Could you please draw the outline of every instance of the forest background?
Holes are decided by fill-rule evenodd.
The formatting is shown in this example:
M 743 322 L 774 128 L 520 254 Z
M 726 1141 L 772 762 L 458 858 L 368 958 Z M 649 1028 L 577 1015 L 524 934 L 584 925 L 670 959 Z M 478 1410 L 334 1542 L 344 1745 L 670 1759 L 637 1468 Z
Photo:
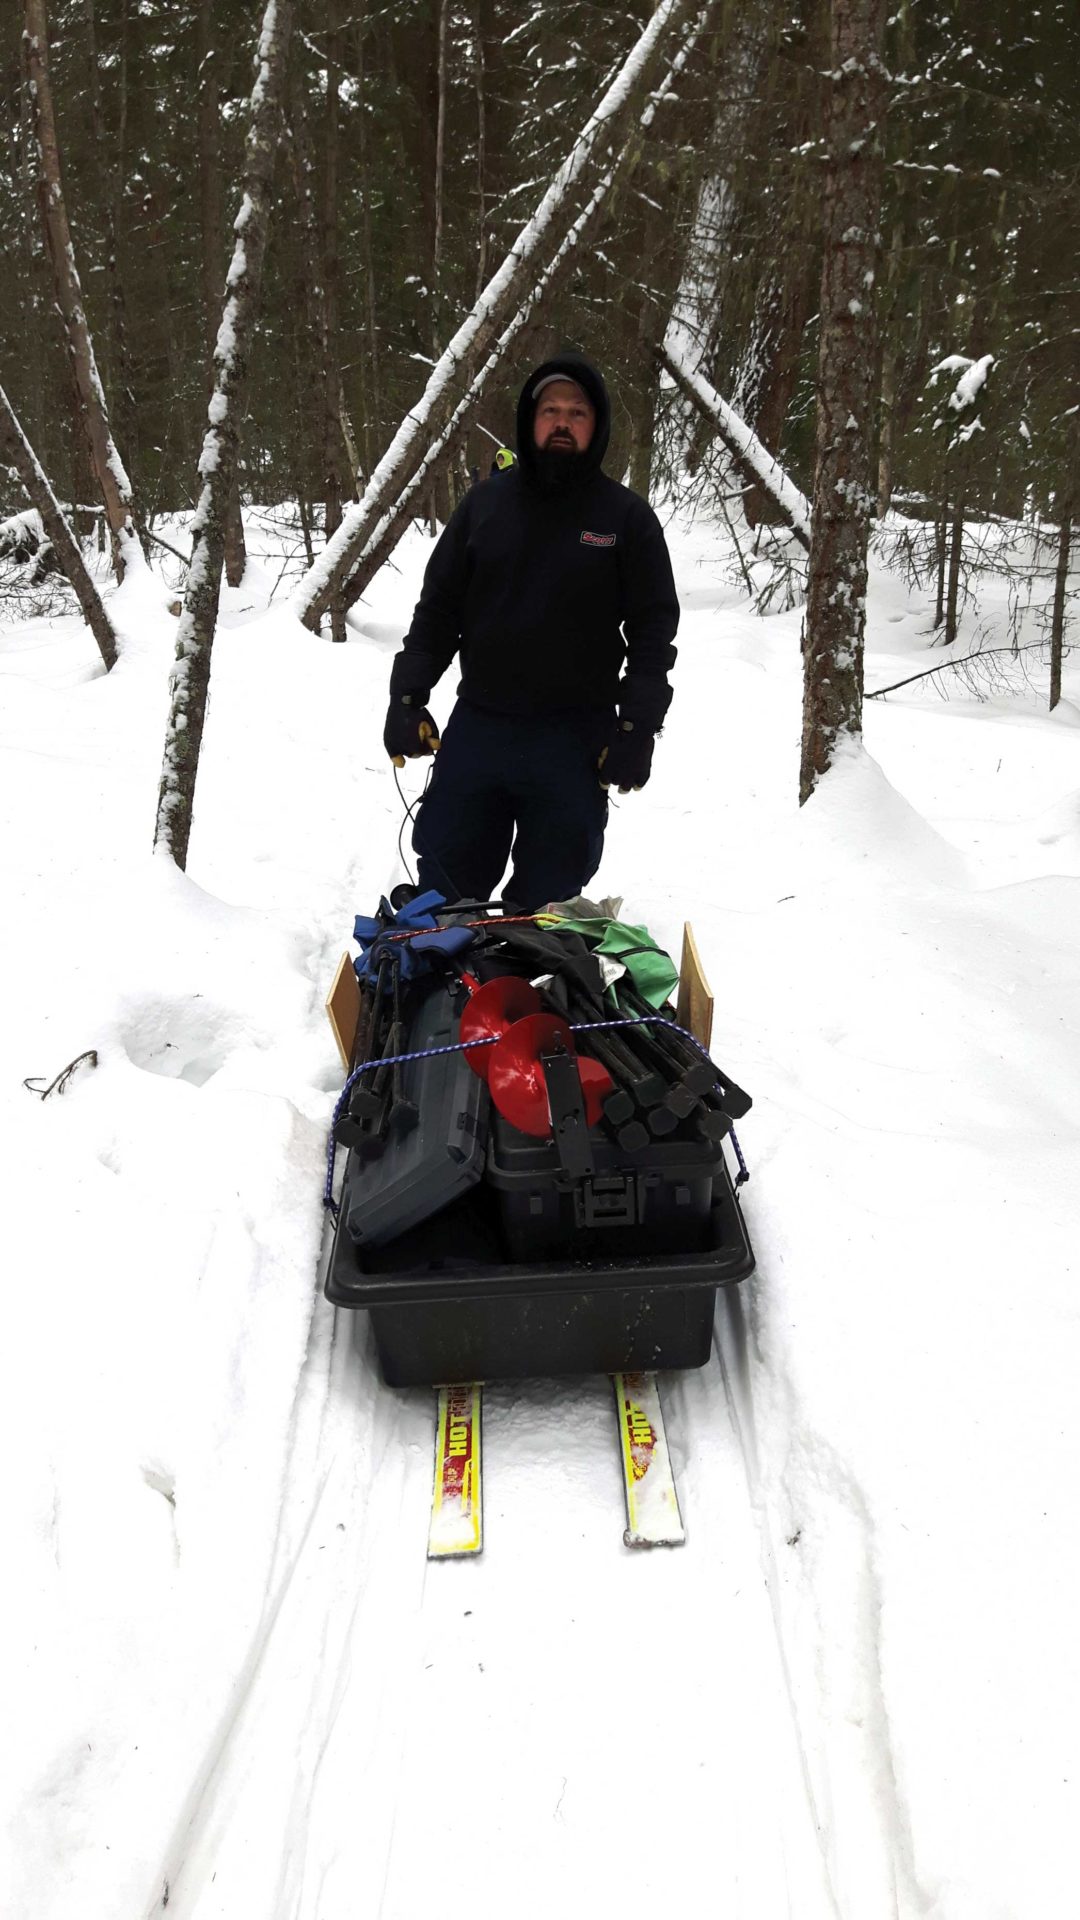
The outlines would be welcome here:
M 379 7 L 309 0 L 295 11 L 264 279 L 237 447 L 239 494 L 264 505 L 292 502 L 309 560 L 357 494 L 423 389 L 427 374 L 519 230 L 653 11 L 647 6 L 396 0 Z M 978 523 L 1025 520 L 1039 531 L 1028 560 L 1050 603 L 1075 500 L 1080 266 L 1077 213 L 1080 20 L 1067 0 L 1036 7 L 965 0 L 947 11 L 904 0 L 887 19 L 872 441 L 877 515 L 894 503 L 926 530 L 893 543 L 901 564 L 938 575 L 938 615 L 952 639 L 967 569 L 981 563 Z M 679 300 L 698 316 L 696 363 L 808 496 L 812 493 L 830 21 L 842 0 L 713 6 L 679 75 L 607 197 L 598 222 L 545 294 L 427 497 L 440 520 L 511 432 L 520 366 L 560 344 L 580 344 L 606 368 L 616 397 L 610 469 L 647 494 L 696 493 L 754 528 L 777 516 L 767 495 L 736 480 L 712 426 L 665 377 L 657 353 Z M 56 0 L 48 13 L 49 52 L 68 217 L 112 427 L 142 528 L 193 505 L 243 159 L 258 13 L 238 0 Z M 7 125 L 0 204 L 6 271 L 0 289 L 0 355 L 7 391 L 59 496 L 85 510 L 97 500 L 40 214 L 22 9 L 8 9 L 0 34 Z M 26 505 L 15 475 L 0 472 L 0 508 L 8 515 Z M 964 362 L 990 375 L 963 385 Z

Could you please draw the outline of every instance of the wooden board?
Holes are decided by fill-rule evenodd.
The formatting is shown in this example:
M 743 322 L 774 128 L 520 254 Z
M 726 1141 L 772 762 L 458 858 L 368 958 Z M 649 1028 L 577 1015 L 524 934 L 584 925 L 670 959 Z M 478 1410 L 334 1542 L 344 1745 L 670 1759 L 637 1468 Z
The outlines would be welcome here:
M 686 922 L 684 928 L 679 987 L 676 1012 L 678 1023 L 684 1027 L 708 1050 L 711 1043 L 714 1007 L 714 1000 L 702 967 L 691 924 Z
M 351 957 L 347 952 L 341 958 L 325 1003 L 327 1014 L 346 1072 L 350 1066 L 360 1009 L 360 991 Z

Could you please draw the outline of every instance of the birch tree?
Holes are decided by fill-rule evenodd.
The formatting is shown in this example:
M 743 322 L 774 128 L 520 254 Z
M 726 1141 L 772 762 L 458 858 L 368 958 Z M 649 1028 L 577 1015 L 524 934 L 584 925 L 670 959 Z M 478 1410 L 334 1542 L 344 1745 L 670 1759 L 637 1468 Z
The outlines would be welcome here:
M 469 387 L 469 406 L 474 405 L 520 327 L 519 315 L 575 221 L 575 193 L 587 192 L 598 174 L 610 184 L 621 149 L 662 64 L 670 66 L 679 53 L 678 41 L 698 32 L 714 1 L 695 10 L 694 0 L 663 0 L 589 119 L 530 220 L 435 365 L 422 397 L 406 418 L 372 474 L 363 495 L 303 581 L 293 603 L 302 622 L 313 630 L 376 535 L 385 541 L 386 525 L 408 485 L 423 465 L 429 482 L 435 477 L 430 452 L 438 443 L 445 454 L 461 417 L 459 387 L 463 368 L 480 366 Z
M 40 516 L 44 530 L 71 585 L 96 642 L 107 672 L 115 664 L 117 656 L 114 631 L 94 582 L 84 562 L 81 550 L 4 390 L 0 386 L 0 451 L 10 459 L 30 500 Z
M 877 365 L 874 285 L 878 255 L 882 165 L 880 124 L 886 101 L 886 75 L 882 59 L 886 0 L 832 0 L 830 70 L 826 76 L 824 250 L 821 292 L 815 475 L 804 640 L 804 694 L 799 803 L 805 802 L 832 761 L 839 736 L 861 737 L 867 548 L 874 498 L 872 464 L 875 377 Z
M 24 67 L 31 108 L 31 122 L 38 177 L 38 194 L 44 232 L 52 266 L 58 304 L 64 322 L 83 431 L 112 535 L 114 562 L 119 578 L 125 566 L 141 555 L 133 521 L 131 484 L 111 434 L 106 404 L 85 309 L 64 198 L 60 156 L 48 60 L 48 27 L 45 0 L 25 0 Z
M 206 344 L 207 398 L 213 389 L 215 375 L 213 355 L 220 315 L 223 265 L 224 202 L 220 148 L 221 109 L 219 75 L 221 58 L 214 41 L 212 0 L 199 0 L 197 120 L 199 203 L 201 234 L 201 291 Z M 238 478 L 234 470 L 227 511 L 225 545 L 225 573 L 229 586 L 240 586 L 247 563 Z
M 204 723 L 225 545 L 229 493 L 235 472 L 239 424 L 257 313 L 270 211 L 272 175 L 281 135 L 292 15 L 291 0 L 267 0 L 259 41 L 246 144 L 242 202 L 234 226 L 236 241 L 227 279 L 225 307 L 214 351 L 215 380 L 199 467 L 201 491 L 193 523 L 193 547 L 186 597 L 178 635 L 154 843 L 185 869 L 191 827 L 196 777 Z

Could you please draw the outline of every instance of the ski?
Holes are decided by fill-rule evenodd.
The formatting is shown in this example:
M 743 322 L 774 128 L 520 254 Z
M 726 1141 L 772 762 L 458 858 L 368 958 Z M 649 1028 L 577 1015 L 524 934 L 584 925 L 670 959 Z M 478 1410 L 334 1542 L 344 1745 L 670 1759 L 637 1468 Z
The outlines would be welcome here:
M 483 1545 L 481 1461 L 481 1387 L 477 1383 L 439 1388 L 438 1399 L 434 1481 L 427 1555 L 429 1559 L 480 1554 Z
M 654 1375 L 643 1373 L 614 1374 L 613 1379 L 619 1423 L 627 1518 L 624 1540 L 628 1547 L 675 1546 L 686 1542 L 669 1455 L 658 1386 Z

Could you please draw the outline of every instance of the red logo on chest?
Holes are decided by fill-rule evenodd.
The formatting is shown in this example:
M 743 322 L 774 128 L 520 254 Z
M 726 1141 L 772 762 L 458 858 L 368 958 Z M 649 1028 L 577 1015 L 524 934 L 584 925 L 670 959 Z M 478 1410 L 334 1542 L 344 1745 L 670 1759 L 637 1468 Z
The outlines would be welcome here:
M 581 544 L 605 548 L 613 546 L 617 540 L 614 533 L 599 533 L 588 531 L 583 531 L 580 536 Z

